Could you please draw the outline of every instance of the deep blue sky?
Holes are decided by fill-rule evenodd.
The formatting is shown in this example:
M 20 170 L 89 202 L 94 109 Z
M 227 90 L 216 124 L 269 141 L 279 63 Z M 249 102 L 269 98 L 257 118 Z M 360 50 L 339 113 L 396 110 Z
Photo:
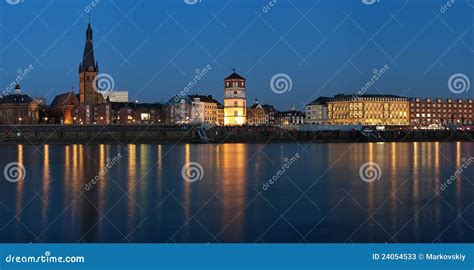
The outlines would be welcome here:
M 195 70 L 211 65 L 212 69 L 190 93 L 210 93 L 222 101 L 223 91 L 223 79 L 235 67 L 239 73 L 247 78 L 248 100 L 258 97 L 260 101 L 273 104 L 280 109 L 287 109 L 293 100 L 298 108 L 320 95 L 333 95 L 337 93 L 356 93 L 371 78 L 373 70 L 389 64 L 390 70 L 367 92 L 427 97 L 432 96 L 463 98 L 474 97 L 474 85 L 468 91 L 458 95 L 451 94 L 447 85 L 448 78 L 455 73 L 465 73 L 474 83 L 474 7 L 474 0 L 457 0 L 444 13 L 439 10 L 447 1 L 429 0 L 390 1 L 381 0 L 371 5 L 365 5 L 359 0 L 322 1 L 304 0 L 279 0 L 267 13 L 263 12 L 263 6 L 270 1 L 246 0 L 203 0 L 193 5 L 185 4 L 183 0 L 151 1 L 120 1 L 100 0 L 96 7 L 92 7 L 91 20 L 94 29 L 95 55 L 102 72 L 112 75 L 117 90 L 128 90 L 131 96 L 149 102 L 168 99 L 183 89 L 193 77 Z M 53 1 L 25 0 L 15 6 L 0 1 L 0 79 L 2 90 L 14 79 L 18 70 L 32 64 L 34 69 L 21 83 L 23 89 L 29 94 L 46 97 L 49 104 L 55 95 L 67 91 L 72 85 L 77 90 L 78 79 L 77 66 L 82 56 L 88 15 L 84 8 L 94 1 Z M 273 75 L 286 72 L 294 82 L 291 91 L 281 94 L 272 93 L 269 83 Z

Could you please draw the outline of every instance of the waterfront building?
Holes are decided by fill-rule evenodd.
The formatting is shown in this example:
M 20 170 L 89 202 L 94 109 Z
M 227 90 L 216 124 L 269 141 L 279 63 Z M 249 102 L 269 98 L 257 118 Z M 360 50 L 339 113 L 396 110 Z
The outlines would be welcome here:
M 192 113 L 192 102 L 189 96 L 185 96 L 181 97 L 177 95 L 168 101 L 165 105 L 166 123 L 173 124 L 187 124 L 191 123 Z
M 163 121 L 161 111 L 162 113 L 162 104 L 158 103 L 135 103 L 133 107 L 134 107 L 135 114 L 136 118 L 135 119 L 135 123 L 140 124 L 159 124 L 165 122 Z
M 79 103 L 81 104 L 74 106 L 72 117 L 73 115 L 73 124 L 90 124 L 92 123 L 91 118 L 91 105 L 90 105 L 86 103 Z
M 247 123 L 250 125 L 256 125 L 254 126 L 263 125 L 270 125 L 275 123 L 275 115 L 276 111 L 273 106 L 265 104 L 260 104 L 256 98 L 254 103 L 251 107 L 247 109 Z
M 220 103 L 218 103 L 217 108 L 217 122 L 218 122 L 220 126 L 224 125 L 224 120 L 225 116 L 224 111 L 224 106 Z
M 123 102 L 112 102 L 107 98 L 105 102 L 94 106 L 94 112 L 96 121 L 93 123 L 102 125 L 111 124 L 159 124 L 165 121 L 161 118 L 162 106 L 160 103 L 145 103 Z
M 242 125 L 246 124 L 246 79 L 236 73 L 234 69 L 232 74 L 225 78 L 224 83 L 224 125 Z
M 473 101 L 472 99 L 460 100 L 462 99 L 455 99 L 427 98 L 423 99 L 419 98 L 412 98 L 409 100 L 410 104 L 410 125 L 417 127 L 431 127 L 438 128 L 445 125 L 470 125 L 474 124 Z
M 99 70 L 98 62 L 96 62 L 94 57 L 93 42 L 93 30 L 89 21 L 86 33 L 86 40 L 84 49 L 82 62 L 79 65 L 78 72 L 79 70 L 79 97 L 80 103 L 85 103 L 89 105 L 96 105 L 100 103 L 104 102 L 104 98 L 101 94 L 97 92 L 98 89 L 97 78 Z
M 327 101 L 331 98 L 327 97 L 319 97 L 306 106 L 306 116 L 305 123 L 310 124 L 326 124 L 328 120 L 327 105 Z
M 41 105 L 29 96 L 21 93 L 20 85 L 17 83 L 15 87 L 15 93 L 0 97 L 0 124 L 5 125 L 35 124 L 39 123 L 40 115 L 39 117 Z
M 393 95 L 366 94 L 359 96 L 338 94 L 332 98 L 327 102 L 328 106 L 328 120 L 330 124 L 345 125 L 410 125 L 409 104 L 408 99 L 404 97 Z
M 220 125 L 219 118 L 219 110 L 218 108 L 221 104 L 210 95 L 207 96 L 203 95 L 189 95 L 188 97 L 190 98 L 192 106 L 191 117 L 191 123 L 205 123 L 217 125 Z
M 297 111 L 294 104 L 293 104 L 290 110 L 288 111 L 277 112 L 275 116 L 276 120 L 277 125 L 299 125 L 304 124 L 305 116 L 301 111 Z
M 111 102 L 129 102 L 129 96 L 128 91 L 118 91 L 112 90 L 114 91 L 97 91 L 104 97 L 102 98 L 107 99 L 107 97 L 110 101 Z
M 71 88 L 70 91 L 60 95 L 57 95 L 53 100 L 48 109 L 48 114 L 51 119 L 50 120 L 51 123 L 62 124 L 73 124 L 73 111 L 76 106 L 80 104 L 79 99 Z
M 101 103 L 94 106 L 94 117 L 95 121 L 94 123 L 102 125 L 112 124 L 114 121 L 114 113 L 112 109 L 112 103 L 109 97 L 107 97 L 104 102 Z

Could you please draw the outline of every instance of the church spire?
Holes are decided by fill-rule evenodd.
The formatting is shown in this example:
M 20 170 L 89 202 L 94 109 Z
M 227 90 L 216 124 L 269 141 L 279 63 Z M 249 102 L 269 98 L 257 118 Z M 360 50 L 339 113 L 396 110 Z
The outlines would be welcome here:
M 79 72 L 83 72 L 87 71 L 92 72 L 98 72 L 98 67 L 97 63 L 94 58 L 93 43 L 93 31 L 89 20 L 88 26 L 86 32 L 86 39 L 82 61 L 80 65 Z

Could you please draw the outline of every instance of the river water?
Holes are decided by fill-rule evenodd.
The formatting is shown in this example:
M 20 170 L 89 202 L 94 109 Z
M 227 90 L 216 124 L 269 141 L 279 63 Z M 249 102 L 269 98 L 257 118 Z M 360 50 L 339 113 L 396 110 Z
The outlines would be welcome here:
M 234 144 L 98 145 L 1 145 L 0 167 L 4 172 L 0 187 L 0 240 L 4 242 L 156 242 L 162 243 L 187 242 L 364 242 L 473 242 L 474 213 L 473 200 L 474 144 L 466 142 L 403 143 Z

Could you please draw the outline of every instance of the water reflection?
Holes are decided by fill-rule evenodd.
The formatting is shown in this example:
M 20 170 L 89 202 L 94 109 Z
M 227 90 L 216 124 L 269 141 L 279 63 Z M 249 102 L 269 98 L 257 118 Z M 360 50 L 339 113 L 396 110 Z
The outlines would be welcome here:
M 27 179 L 14 183 L 1 183 L 0 196 L 5 204 L 15 210 L 21 220 L 33 234 L 25 233 L 21 224 L 0 224 L 7 227 L 0 235 L 7 242 L 38 241 L 30 235 L 40 235 L 42 241 L 53 242 L 71 241 L 102 242 L 123 242 L 125 236 L 136 242 L 196 241 L 251 242 L 259 239 L 270 242 L 299 242 L 301 235 L 294 230 L 307 232 L 324 216 L 325 220 L 306 237 L 309 242 L 344 242 L 350 240 L 356 242 L 378 242 L 393 241 L 388 235 L 394 235 L 398 242 L 432 242 L 439 236 L 443 242 L 468 242 L 474 240 L 468 225 L 460 220 L 453 222 L 472 202 L 473 187 L 462 178 L 473 174 L 474 167 L 469 167 L 438 197 L 439 186 L 449 178 L 463 163 L 462 157 L 473 156 L 473 143 L 433 143 L 308 144 L 305 155 L 298 144 L 266 145 L 236 144 L 208 145 L 128 145 L 124 147 L 116 145 L 46 145 L 34 156 L 35 148 L 29 145 L 5 146 L 0 161 L 3 165 L 12 162 L 11 158 L 27 167 Z M 262 183 L 275 174 L 284 158 L 298 152 L 303 156 L 267 191 L 261 191 Z M 382 179 L 369 183 L 361 181 L 358 168 L 366 162 L 376 162 L 382 170 Z M 191 183 L 184 181 L 181 175 L 182 165 L 196 161 L 204 167 L 203 180 Z M 305 198 L 296 201 L 302 194 L 286 177 L 290 178 L 304 191 L 306 187 L 313 187 Z M 97 175 L 101 176 L 96 184 L 86 192 L 83 186 Z M 109 169 L 107 165 L 120 152 L 124 158 Z M 282 212 L 291 224 L 276 222 Z M 316 211 L 308 198 L 321 208 Z M 469 222 L 474 224 L 473 217 L 463 216 Z M 262 192 L 266 200 L 257 193 Z

